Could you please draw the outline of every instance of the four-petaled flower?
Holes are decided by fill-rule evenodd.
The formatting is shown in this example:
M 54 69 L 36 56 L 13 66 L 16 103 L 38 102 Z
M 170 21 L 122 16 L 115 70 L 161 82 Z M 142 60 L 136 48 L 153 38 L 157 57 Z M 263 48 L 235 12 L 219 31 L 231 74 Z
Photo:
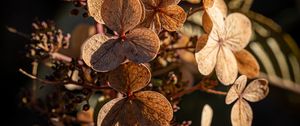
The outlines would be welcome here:
M 181 7 L 177 5 L 180 1 L 181 0 L 140 0 L 143 2 L 145 9 L 145 18 L 142 24 L 142 26 L 144 26 L 148 28 L 150 28 L 158 33 L 163 29 L 161 28 L 163 28 L 168 31 L 175 31 L 182 27 L 184 22 L 185 22 L 187 16 L 185 12 Z
M 156 33 L 146 28 L 135 28 L 140 22 L 142 18 L 143 12 L 143 8 L 142 3 L 138 0 L 106 0 L 102 2 L 102 7 L 100 12 L 102 17 L 101 17 L 106 26 L 117 33 L 117 36 L 111 37 L 101 34 L 97 34 L 93 36 L 85 42 L 82 48 L 82 57 L 86 64 L 91 67 L 95 70 L 100 72 L 104 72 L 112 70 L 117 67 L 127 59 L 136 63 L 145 63 L 150 61 L 154 59 L 159 51 L 160 41 Z
M 235 80 L 237 76 L 238 72 L 238 66 L 237 61 L 233 52 L 237 52 L 241 50 L 246 47 L 249 42 L 252 33 L 251 24 L 250 20 L 242 14 L 238 13 L 232 13 L 226 17 L 224 14 L 225 12 L 221 10 L 219 6 L 223 4 L 218 4 L 214 3 L 208 7 L 205 7 L 206 11 L 205 11 L 209 17 L 211 22 L 212 23 L 210 27 L 206 28 L 209 33 L 207 38 L 206 45 L 201 49 L 195 53 L 195 57 L 198 65 L 198 69 L 202 75 L 209 75 L 215 67 L 217 78 L 225 85 L 232 84 Z

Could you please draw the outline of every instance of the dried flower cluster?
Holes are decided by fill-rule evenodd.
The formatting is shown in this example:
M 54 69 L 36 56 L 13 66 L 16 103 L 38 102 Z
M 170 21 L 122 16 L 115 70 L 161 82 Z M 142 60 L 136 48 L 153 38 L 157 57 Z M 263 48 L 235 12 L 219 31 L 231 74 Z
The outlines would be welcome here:
M 181 0 L 88 0 L 86 1 L 76 1 L 79 7 L 84 7 L 95 21 L 97 26 L 105 26 L 114 33 L 99 32 L 86 39 L 81 48 L 81 56 L 72 58 L 57 52 L 61 49 L 68 48 L 70 35 L 63 35 L 62 31 L 50 24 L 45 22 L 33 23 L 34 31 L 31 36 L 30 51 L 30 57 L 40 56 L 44 58 L 36 58 L 35 63 L 44 63 L 39 60 L 50 58 L 47 64 L 53 72 L 44 79 L 38 78 L 36 72 L 30 74 L 21 69 L 20 72 L 42 83 L 57 86 L 60 97 L 61 106 L 49 106 L 52 113 L 48 116 L 54 125 L 70 125 L 74 123 L 83 125 L 114 126 L 130 126 L 134 125 L 151 126 L 190 126 L 192 121 L 177 122 L 172 113 L 180 110 L 179 104 L 181 96 L 199 90 L 209 93 L 221 95 L 226 95 L 226 104 L 230 104 L 236 101 L 232 108 L 231 115 L 232 125 L 236 126 L 251 125 L 253 116 L 251 108 L 247 101 L 254 102 L 260 101 L 267 96 L 269 90 L 267 79 L 255 79 L 246 87 L 247 78 L 252 79 L 258 76 L 260 69 L 259 64 L 251 53 L 244 49 L 249 44 L 252 33 L 251 21 L 244 15 L 236 12 L 229 14 L 224 0 L 203 0 L 201 6 L 186 13 L 184 9 L 178 4 Z M 202 20 L 201 28 L 206 32 L 200 36 L 187 36 L 180 30 L 190 15 L 195 15 Z M 213 116 L 213 110 L 209 105 L 205 105 L 202 114 L 201 126 L 210 126 Z M 232 85 L 228 92 L 220 91 L 214 89 L 220 83 L 226 86 Z M 78 111 L 76 115 L 71 115 L 79 105 L 84 111 Z M 97 96 L 96 105 L 90 103 L 93 96 Z M 25 99 L 31 95 L 24 97 L 27 104 L 34 106 L 36 102 L 29 102 Z M 98 121 L 93 122 L 91 112 Z M 193 3 L 200 3 L 200 1 L 189 0 Z M 236 80 L 238 72 L 242 75 Z M 203 11 L 202 15 L 194 12 Z M 194 70 L 198 65 L 198 72 Z M 204 76 L 200 76 L 199 71 Z M 65 112 L 63 108 L 68 108 Z M 214 77 L 214 69 L 216 77 Z

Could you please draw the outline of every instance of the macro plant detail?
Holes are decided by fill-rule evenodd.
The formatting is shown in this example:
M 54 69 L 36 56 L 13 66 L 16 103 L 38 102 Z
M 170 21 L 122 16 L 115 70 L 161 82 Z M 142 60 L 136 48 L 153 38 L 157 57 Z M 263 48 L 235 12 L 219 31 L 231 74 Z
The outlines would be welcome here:
M 218 117 L 218 111 L 213 109 L 215 107 L 208 104 L 204 105 L 199 122 L 193 122 L 189 120 L 179 121 L 177 113 L 181 111 L 181 104 L 185 97 L 192 93 L 201 91 L 210 95 L 217 95 L 224 99 L 227 105 L 233 104 L 230 112 L 232 126 L 250 126 L 255 115 L 248 102 L 257 102 L 267 97 L 269 90 L 269 86 L 281 79 L 263 73 L 264 63 L 254 50 L 249 50 L 256 41 L 257 32 L 256 28 L 258 24 L 246 7 L 251 5 L 245 4 L 243 10 L 235 6 L 231 0 L 120 0 L 71 0 L 72 3 L 76 2 L 75 7 L 81 7 L 89 17 L 84 20 L 92 20 L 94 24 L 86 26 L 73 34 L 65 33 L 51 21 L 36 21 L 32 23 L 33 32 L 29 35 L 22 33 L 14 28 L 8 26 L 8 30 L 30 40 L 25 49 L 25 55 L 32 63 L 32 71 L 22 68 L 18 71 L 33 80 L 32 88 L 23 92 L 21 97 L 22 105 L 44 115 L 49 121 L 49 125 L 117 126 L 189 126 L 195 123 L 207 126 L 214 124 L 213 118 Z M 81 54 L 73 56 L 67 54 L 72 44 L 79 46 L 76 50 Z M 72 38 L 78 37 L 78 33 L 86 35 L 80 43 L 73 43 Z M 192 36 L 188 30 L 192 31 L 197 28 L 201 29 Z M 252 80 L 248 85 L 247 80 Z

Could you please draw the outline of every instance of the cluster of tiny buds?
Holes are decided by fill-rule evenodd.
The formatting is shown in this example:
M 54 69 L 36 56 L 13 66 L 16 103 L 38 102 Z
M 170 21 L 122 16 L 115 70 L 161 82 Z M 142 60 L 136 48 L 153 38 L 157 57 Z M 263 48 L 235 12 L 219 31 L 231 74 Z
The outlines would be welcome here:
M 48 55 L 49 53 L 53 53 L 57 52 L 62 48 L 67 49 L 69 46 L 71 35 L 69 34 L 64 35 L 62 30 L 57 28 L 53 22 L 47 21 L 49 22 L 43 21 L 37 21 L 32 23 L 33 31 L 31 35 L 31 41 L 32 41 L 28 46 L 27 44 L 27 48 L 29 48 L 29 53 L 26 55 L 29 57 L 44 57 Z

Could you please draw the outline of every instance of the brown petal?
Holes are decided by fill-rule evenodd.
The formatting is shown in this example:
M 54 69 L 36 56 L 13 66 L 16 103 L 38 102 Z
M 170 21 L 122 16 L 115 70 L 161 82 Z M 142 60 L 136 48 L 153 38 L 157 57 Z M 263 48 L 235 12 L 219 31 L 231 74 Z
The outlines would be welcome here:
M 240 74 L 244 74 L 245 75 L 249 78 L 254 78 L 258 76 L 259 75 L 260 67 L 257 61 L 253 55 L 249 52 L 246 50 L 244 49 L 240 51 L 234 53 L 237 60 L 239 72 Z
M 205 9 L 213 7 L 215 0 L 203 0 L 203 6 Z
M 137 116 L 139 121 L 142 126 L 166 126 L 170 125 L 170 121 L 172 120 L 173 116 L 173 110 L 171 105 L 167 99 L 162 95 L 159 93 L 152 91 L 143 91 L 135 94 L 135 96 L 137 100 L 134 100 L 138 107 L 141 112 L 141 116 Z
M 139 92 L 135 94 L 133 98 L 118 98 L 114 99 L 106 104 L 102 107 L 98 114 L 98 118 L 97 125 L 100 126 L 138 126 L 136 125 L 145 126 L 166 126 L 170 125 L 170 122 L 173 116 L 173 110 L 171 105 L 166 98 L 162 95 L 156 92 L 150 91 L 142 91 L 144 92 Z
M 115 99 L 114 99 L 105 104 L 100 110 L 98 114 L 97 121 L 97 126 L 117 126 L 117 122 L 121 119 L 123 118 L 119 116 L 121 110 L 123 110 L 123 106 L 125 103 L 126 99 L 122 98 L 117 98 Z
M 207 103 L 203 108 L 202 112 L 201 121 L 201 126 L 211 126 L 211 124 L 213 116 L 213 110 Z
M 206 45 L 205 45 L 203 49 L 195 53 L 195 58 L 198 65 L 198 69 L 200 73 L 204 75 L 208 75 L 212 72 L 215 67 L 217 60 L 217 56 L 219 48 L 219 46 L 217 42 L 210 38 L 209 38 Z
M 251 22 L 247 17 L 240 13 L 232 13 L 226 18 L 225 23 L 226 27 L 225 28 L 226 31 L 224 44 L 231 48 L 231 50 L 235 51 L 239 51 L 246 47 L 250 40 L 250 38 L 252 34 L 252 29 Z
M 122 52 L 120 45 L 116 40 L 110 39 L 107 36 L 98 34 L 93 36 L 84 43 L 82 47 L 82 57 L 85 63 L 97 71 L 102 72 L 109 71 L 117 67 L 121 63 L 125 60 L 125 57 L 119 52 Z
M 160 20 L 163 28 L 169 31 L 175 31 L 182 27 L 184 22 L 185 22 L 187 15 L 183 9 L 180 6 L 176 5 L 172 5 L 161 9 L 159 13 Z
M 88 11 L 91 16 L 99 23 L 104 24 L 104 22 L 101 15 L 101 11 L 102 5 L 104 1 L 105 0 L 87 0 Z
M 200 36 L 197 41 L 196 45 L 195 52 L 197 52 L 203 49 L 205 46 L 207 42 L 208 38 L 208 34 L 204 34 Z
M 221 82 L 225 85 L 229 85 L 233 83 L 237 77 L 238 72 L 238 68 L 236 59 L 235 59 L 234 55 L 231 50 L 226 47 L 222 46 L 221 46 L 218 54 L 216 68 L 215 67 L 217 76 L 220 81 Z
M 138 26 L 140 27 L 144 27 L 149 28 L 157 33 L 157 34 L 160 33 L 160 32 L 162 28 L 161 29 L 161 24 L 159 18 L 159 16 L 155 11 L 151 10 L 146 10 L 145 14 L 146 12 L 146 15 L 144 21 Z
M 91 57 L 96 51 L 100 46 L 108 40 L 109 40 L 109 37 L 104 35 L 97 34 L 93 36 L 86 41 L 82 46 L 82 57 L 84 61 L 87 65 L 91 67 Z
M 140 0 L 106 0 L 103 2 L 102 9 L 102 16 L 103 20 L 105 23 L 111 30 L 116 31 L 120 34 L 121 34 L 125 33 L 131 29 L 132 29 L 137 26 L 140 22 L 143 14 L 142 7 Z
M 239 77 L 232 86 L 229 90 L 226 96 L 225 102 L 226 104 L 230 104 L 240 97 L 240 96 L 244 90 L 247 82 L 247 77 L 244 75 L 243 75 Z
M 205 10 L 202 17 L 202 25 L 205 32 L 209 34 L 211 32 L 213 25 L 212 21 L 209 16 L 207 12 Z
M 252 110 L 250 106 L 245 100 L 241 99 L 239 99 L 234 105 L 232 108 L 231 113 L 231 121 L 233 126 L 251 126 L 253 118 L 253 114 Z
M 264 79 L 257 79 L 253 81 L 248 85 L 243 93 L 243 98 L 244 98 L 249 101 L 251 102 L 255 102 L 259 101 L 263 99 L 267 96 L 269 92 L 268 81 Z
M 154 59 L 156 56 L 159 50 L 160 45 L 160 41 L 156 33 L 146 28 L 138 28 L 131 31 L 127 35 L 127 40 L 124 42 L 125 54 L 126 52 L 125 56 L 130 60 L 137 63 L 145 63 L 150 61 Z
M 161 0 L 160 7 L 166 7 L 172 5 L 176 5 L 182 0 Z
M 139 90 L 145 87 L 149 83 L 151 76 L 151 74 L 149 70 L 146 66 L 142 64 L 138 64 L 130 62 L 126 62 L 128 63 L 123 64 L 114 70 L 109 73 L 108 80 L 110 84 L 110 86 L 119 92 L 126 93 L 131 93 Z
M 141 1 L 144 5 L 147 10 L 152 10 L 154 6 L 155 7 L 158 7 L 159 3 L 160 5 L 161 0 L 141 0 Z

